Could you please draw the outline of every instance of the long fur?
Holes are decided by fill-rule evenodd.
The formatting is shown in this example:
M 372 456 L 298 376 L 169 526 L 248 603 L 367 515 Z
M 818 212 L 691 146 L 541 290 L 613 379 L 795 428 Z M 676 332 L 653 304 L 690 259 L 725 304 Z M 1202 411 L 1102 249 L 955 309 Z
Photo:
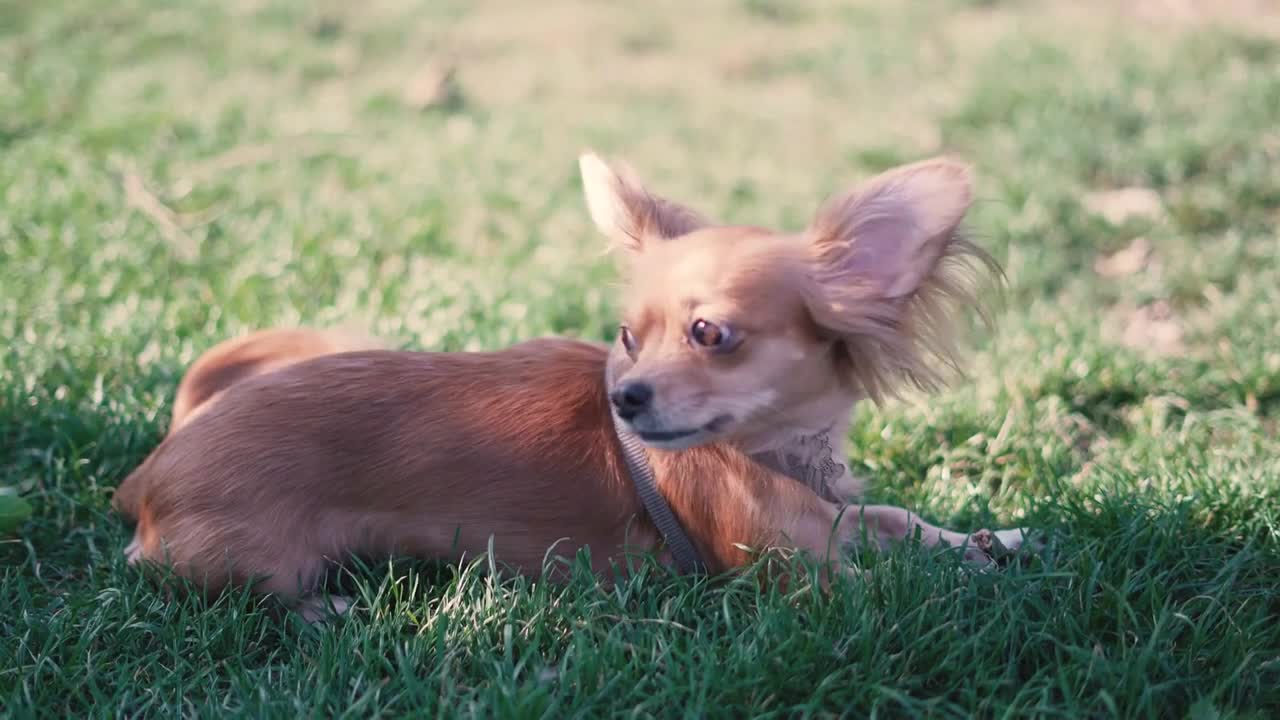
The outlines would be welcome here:
M 839 335 L 842 343 L 837 355 L 842 375 L 868 398 L 878 403 L 899 396 L 907 386 L 933 393 L 964 373 L 956 331 L 961 312 L 974 311 L 989 326 L 991 317 L 980 297 L 983 290 L 998 289 L 1003 279 L 1002 269 L 992 256 L 958 230 L 947 238 L 930 274 L 914 294 L 904 299 L 878 299 L 864 286 L 844 286 L 822 281 L 821 269 L 814 274 L 819 280 L 806 286 L 817 323 Z M 831 262 L 831 258 L 818 256 L 819 268 Z M 844 253 L 842 248 L 829 248 L 827 253 Z

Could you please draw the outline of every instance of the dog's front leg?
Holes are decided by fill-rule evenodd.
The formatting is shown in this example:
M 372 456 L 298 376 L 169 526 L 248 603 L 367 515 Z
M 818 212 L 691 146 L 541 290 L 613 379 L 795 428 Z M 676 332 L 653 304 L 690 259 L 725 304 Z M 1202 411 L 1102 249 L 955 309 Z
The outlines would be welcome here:
M 839 536 L 846 544 L 860 542 L 863 537 L 875 542 L 882 548 L 888 548 L 894 543 L 908 540 L 916 536 L 929 547 L 947 546 L 964 548 L 966 560 L 988 566 L 996 559 L 1019 550 L 1026 540 L 1027 533 L 1023 528 L 998 531 L 982 530 L 969 534 L 950 530 L 927 523 L 914 513 L 904 508 L 886 505 L 852 505 L 839 509 Z
M 700 478 L 700 482 L 667 484 L 663 492 L 709 564 L 716 572 L 742 566 L 750 561 L 752 551 L 773 548 L 801 551 L 822 563 L 825 573 L 848 574 L 845 550 L 867 539 L 883 549 L 917 535 L 929 546 L 964 546 L 966 559 L 986 565 L 1003 554 L 1018 550 L 1025 543 L 1022 530 L 965 534 L 932 525 L 904 508 L 885 505 L 839 505 L 825 500 L 792 477 L 738 455 L 720 452 L 715 454 L 655 455 L 662 478 Z

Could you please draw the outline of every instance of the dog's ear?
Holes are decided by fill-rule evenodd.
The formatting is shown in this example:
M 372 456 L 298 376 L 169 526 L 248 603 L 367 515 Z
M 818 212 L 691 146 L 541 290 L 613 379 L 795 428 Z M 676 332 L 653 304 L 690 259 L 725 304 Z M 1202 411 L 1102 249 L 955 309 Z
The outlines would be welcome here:
M 818 260 L 818 273 L 822 282 L 859 287 L 873 299 L 890 300 L 907 296 L 919 289 L 945 252 L 970 205 L 972 193 L 972 173 L 966 165 L 947 159 L 936 159 L 901 167 L 884 173 L 829 201 L 818 213 L 809 231 Z
M 999 268 L 987 254 L 964 238 L 958 230 L 972 200 L 972 174 L 967 165 L 948 159 L 934 159 L 890 170 L 829 201 L 817 214 L 807 233 L 812 259 L 812 282 L 807 303 L 817 325 L 844 346 L 848 369 L 872 397 L 896 393 L 896 380 L 904 377 L 925 388 L 939 384 L 941 377 L 924 362 L 929 356 L 939 357 L 955 368 L 951 321 L 945 299 L 975 304 L 973 288 L 956 272 L 980 266 L 998 275 Z
M 595 154 L 588 152 L 580 155 L 579 164 L 588 209 L 595 224 L 612 242 L 634 251 L 642 250 L 645 242 L 675 238 L 707 225 L 707 221 L 696 212 L 684 206 L 651 194 L 645 189 L 633 171 L 621 164 L 612 167 Z

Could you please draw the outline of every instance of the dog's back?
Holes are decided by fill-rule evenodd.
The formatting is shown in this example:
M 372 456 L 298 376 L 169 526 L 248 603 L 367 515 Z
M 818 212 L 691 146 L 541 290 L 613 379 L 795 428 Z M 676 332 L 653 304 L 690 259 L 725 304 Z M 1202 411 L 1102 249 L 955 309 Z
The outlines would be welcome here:
M 213 404 L 228 387 L 244 379 L 282 368 L 315 357 L 351 351 L 385 349 L 385 344 L 375 339 L 348 332 L 302 328 L 273 328 L 221 342 L 198 358 L 180 383 L 175 400 L 169 435 Z

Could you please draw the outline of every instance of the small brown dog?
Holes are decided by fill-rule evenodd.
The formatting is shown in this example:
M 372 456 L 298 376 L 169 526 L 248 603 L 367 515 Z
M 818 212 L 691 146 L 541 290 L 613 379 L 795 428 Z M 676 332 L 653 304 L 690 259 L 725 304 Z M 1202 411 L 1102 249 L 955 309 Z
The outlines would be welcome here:
M 907 382 L 929 388 L 940 379 L 928 360 L 952 361 L 947 300 L 968 300 L 965 271 L 995 269 L 991 260 L 957 233 L 971 198 L 971 174 L 957 162 L 934 160 L 892 170 L 827 203 L 806 232 L 794 235 L 711 224 L 692 210 L 649 194 L 631 174 L 587 154 L 580 162 L 591 217 L 631 258 L 625 320 L 613 347 L 549 338 L 487 353 L 349 352 L 328 340 L 277 343 L 278 353 L 254 354 L 255 342 L 236 341 L 213 350 L 192 367 L 171 434 L 120 487 L 116 505 L 138 521 L 131 559 L 163 563 L 212 589 L 245 582 L 306 606 L 326 564 L 354 555 L 399 554 L 450 560 L 493 550 L 500 563 L 537 573 L 553 547 L 568 554 L 589 545 L 594 568 L 603 572 L 626 551 L 661 549 L 660 537 L 644 512 L 619 445 L 619 429 L 640 436 L 659 488 L 711 572 L 725 571 L 749 562 L 748 548 L 793 548 L 840 565 L 838 548 L 866 534 L 883 545 L 917 534 L 928 544 L 967 545 L 966 558 L 980 562 L 1023 544 L 1023 531 L 959 533 L 932 526 L 901 507 L 843 505 L 861 490 L 839 460 L 853 403 L 891 395 Z

